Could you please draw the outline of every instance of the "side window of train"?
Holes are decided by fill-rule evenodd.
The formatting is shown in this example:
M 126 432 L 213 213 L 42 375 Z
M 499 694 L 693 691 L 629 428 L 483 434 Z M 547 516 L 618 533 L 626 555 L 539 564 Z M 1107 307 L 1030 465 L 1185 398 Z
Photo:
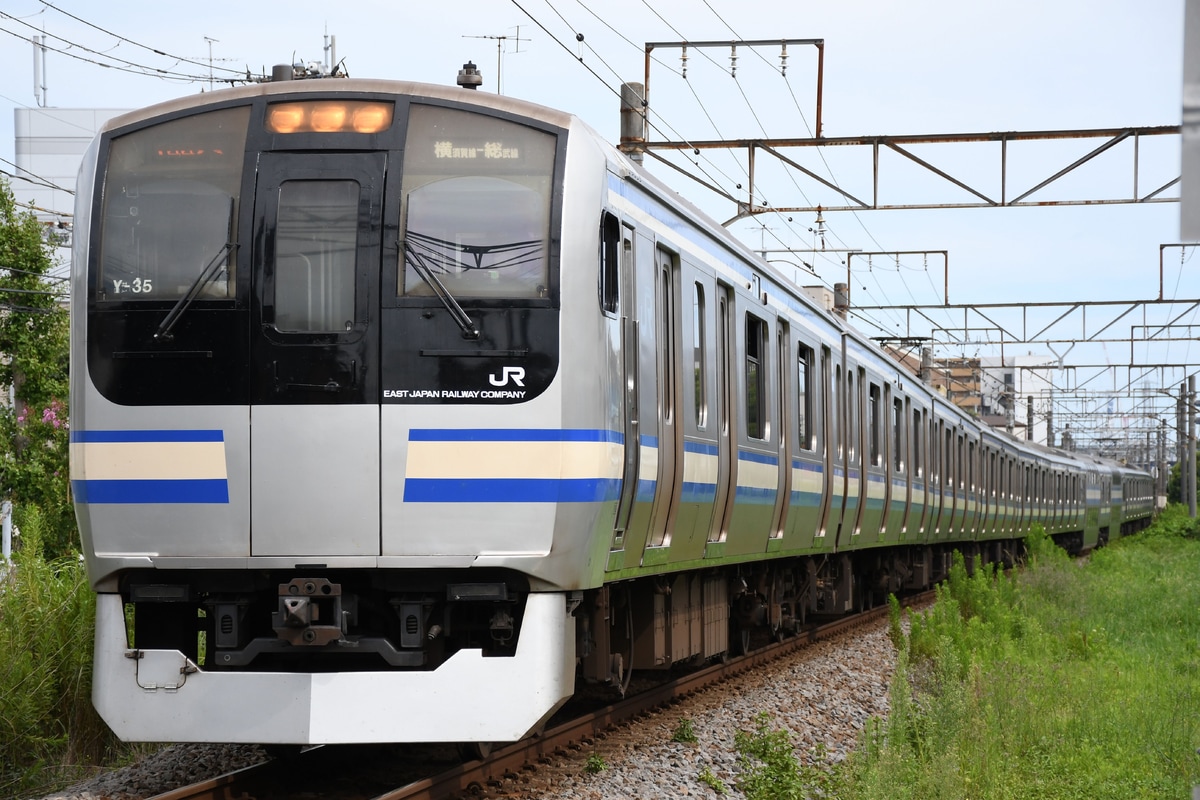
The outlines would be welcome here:
M 812 388 L 813 350 L 802 343 L 797 344 L 797 376 L 796 380 L 797 392 L 798 420 L 797 435 L 800 449 L 811 451 L 815 449 L 815 439 L 813 435 L 813 407 Z
M 707 374 L 706 332 L 705 327 L 706 309 L 704 287 L 697 281 L 693 286 L 692 345 L 695 421 L 697 429 L 705 429 L 707 425 L 707 398 L 706 394 Z
M 922 477 L 922 444 L 923 438 L 922 415 L 921 410 L 917 409 L 913 411 L 913 421 L 911 433 L 912 449 L 912 466 L 911 471 L 913 476 L 918 478 Z
M 956 449 L 955 453 L 956 471 L 956 477 L 955 484 L 959 489 L 969 487 L 966 477 L 967 470 L 964 446 L 964 438 L 960 433 L 956 438 Z
M 835 454 L 838 459 L 843 459 L 845 455 L 844 444 L 845 439 L 843 430 L 844 424 L 842 416 L 841 396 L 842 392 L 842 370 L 840 364 L 835 366 L 833 378 L 830 383 L 831 389 L 830 416 L 833 421 L 835 449 Z
M 966 488 L 972 492 L 976 491 L 976 477 L 975 473 L 976 469 L 976 446 L 974 441 L 969 441 L 967 445 L 968 456 L 967 459 L 967 467 Z
M 615 215 L 604 213 L 601 220 L 600 234 L 599 302 L 602 310 L 607 316 L 616 317 L 619 307 L 619 284 L 621 241 L 621 227 Z
M 943 433 L 944 451 L 942 460 L 943 466 L 943 486 L 955 487 L 955 483 L 953 470 L 955 465 L 952 460 L 953 454 L 952 440 L 953 438 L 953 431 L 945 426 L 943 422 Z
M 897 473 L 902 473 L 904 469 L 904 433 L 903 426 L 906 417 L 904 411 L 904 397 L 896 397 L 893 401 L 893 460 L 894 468 Z
M 745 384 L 746 432 L 748 437 L 761 440 L 767 439 L 767 413 L 766 368 L 765 359 L 767 350 L 766 343 L 766 321 L 747 313 L 745 336 Z
M 831 362 L 831 354 L 829 348 L 821 347 L 818 377 L 819 386 L 813 388 L 819 393 L 819 424 L 820 448 L 822 455 L 831 458 L 835 455 L 831 443 L 835 441 L 834 427 L 835 423 L 835 416 L 831 409 L 836 408 L 832 398 L 833 388 L 833 383 L 830 376 Z
M 853 370 L 848 368 L 846 372 L 846 432 L 847 452 L 846 459 L 849 464 L 857 463 L 858 454 L 856 421 L 858 402 L 857 396 L 854 390 Z
M 868 440 L 870 466 L 877 467 L 883 466 L 882 459 L 882 452 L 883 448 L 881 436 L 881 392 L 879 386 L 873 383 L 869 385 L 868 396 Z

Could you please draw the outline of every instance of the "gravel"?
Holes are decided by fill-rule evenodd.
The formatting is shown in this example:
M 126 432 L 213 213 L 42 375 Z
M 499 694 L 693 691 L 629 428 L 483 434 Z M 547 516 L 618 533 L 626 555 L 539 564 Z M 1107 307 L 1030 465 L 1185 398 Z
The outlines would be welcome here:
M 727 799 L 743 797 L 734 786 L 739 773 L 734 733 L 755 731 L 757 716 L 766 711 L 772 728 L 787 728 L 799 759 L 806 764 L 837 763 L 854 748 L 868 719 L 888 714 L 888 684 L 894 668 L 894 650 L 888 638 L 886 619 L 804 648 L 752 674 L 689 699 L 612 732 L 572 756 L 534 770 L 489 791 L 488 796 L 513 800 L 653 800 L 665 797 L 718 797 L 717 792 L 699 779 L 706 772 L 725 786 Z M 228 745 L 176 745 L 167 747 L 132 766 L 97 776 L 44 800 L 138 800 L 261 761 L 267 756 L 259 747 Z M 684 718 L 690 721 L 697 739 L 695 743 L 672 742 L 672 736 Z M 589 759 L 602 761 L 605 769 L 593 774 L 584 769 Z
M 212 744 L 178 744 L 166 747 L 130 766 L 104 773 L 75 785 L 61 792 L 47 796 L 44 800 L 140 800 L 264 761 L 268 757 L 261 747 L 248 745 Z
M 888 687 L 895 663 L 895 651 L 889 639 L 886 618 L 835 638 L 810 645 L 749 676 L 680 703 L 636 724 L 618 729 L 567 760 L 528 773 L 493 792 L 491 796 L 521 800 L 654 800 L 666 797 L 718 797 L 717 791 L 699 779 L 706 770 L 724 785 L 726 799 L 742 798 L 734 785 L 739 774 L 735 732 L 754 732 L 759 714 L 770 714 L 770 729 L 787 729 L 799 760 L 805 764 L 839 763 L 853 750 L 868 719 L 888 715 Z M 697 743 L 681 743 L 670 740 L 683 719 L 690 720 Z M 602 760 L 606 768 L 592 775 L 584 769 L 592 755 Z

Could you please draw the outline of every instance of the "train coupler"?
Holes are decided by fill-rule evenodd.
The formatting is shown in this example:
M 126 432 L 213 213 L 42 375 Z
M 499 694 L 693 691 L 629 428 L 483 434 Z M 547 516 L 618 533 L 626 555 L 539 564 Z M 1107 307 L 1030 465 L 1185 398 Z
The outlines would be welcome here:
M 341 586 L 322 578 L 298 578 L 279 586 L 279 610 L 272 614 L 272 626 L 278 637 L 295 646 L 322 646 L 344 638 L 347 612 L 343 611 Z

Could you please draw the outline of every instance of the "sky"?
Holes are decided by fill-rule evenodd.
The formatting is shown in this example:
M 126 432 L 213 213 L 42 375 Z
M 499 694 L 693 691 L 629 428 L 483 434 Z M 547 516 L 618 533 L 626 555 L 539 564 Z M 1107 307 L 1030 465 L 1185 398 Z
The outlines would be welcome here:
M 35 106 L 31 34 L 50 36 L 45 79 L 49 106 L 133 108 L 209 89 L 209 53 L 214 80 L 293 61 L 321 63 L 326 33 L 336 37 L 336 55 L 352 77 L 389 78 L 451 84 L 464 62 L 474 61 L 484 75 L 482 90 L 500 92 L 575 113 L 613 143 L 619 138 L 618 84 L 646 80 L 644 44 L 793 38 L 824 40 L 821 130 L 826 137 L 1057 130 L 1180 124 L 1184 0 L 973 0 L 844 0 L 818 3 L 802 0 L 464 0 L 453 3 L 353 0 L 267 4 L 215 0 L 186 7 L 68 0 L 7 0 L 0 9 L 0 46 L 7 67 L 0 75 L 0 158 L 13 160 L 12 107 Z M 954 303 L 1155 299 L 1159 290 L 1159 245 L 1180 242 L 1178 203 L 994 209 L 827 212 L 823 252 L 799 252 L 820 247 L 813 213 L 759 214 L 730 227 L 754 248 L 793 249 L 777 264 L 805 283 L 846 281 L 844 251 L 946 251 L 949 256 L 853 257 L 852 298 L 857 305 L 925 304 Z M 693 46 L 688 49 L 686 80 L 678 47 L 656 47 L 650 69 L 651 140 L 700 141 L 749 137 L 808 138 L 816 127 L 816 47 L 793 45 L 781 76 L 778 46 L 740 48 L 733 63 L 728 49 Z M 1133 144 L 1125 142 L 1036 197 L 1046 200 L 1128 197 L 1133 191 Z M 1030 188 L 1106 140 L 1012 144 L 1007 153 L 1009 197 Z M 880 202 L 959 202 L 969 197 L 886 150 L 880 160 Z M 999 196 L 999 145 L 922 145 L 913 151 L 991 196 Z M 871 150 L 825 147 L 787 153 L 858 197 L 871 197 Z M 757 199 L 775 207 L 828 202 L 828 190 L 759 159 Z M 1137 186 L 1142 195 L 1179 176 L 1179 137 L 1139 138 Z M 697 160 L 705 178 L 733 196 L 749 184 L 744 157 L 707 149 Z M 1200 298 L 1200 280 L 1189 262 L 1193 248 L 1167 248 L 1163 270 L 1166 298 Z M 654 173 L 723 222 L 734 215 L 734 205 L 667 167 L 652 165 Z M 864 313 L 856 323 L 868 335 L 926 335 L 902 311 Z M 1159 306 L 1113 325 L 1126 336 L 1131 324 L 1194 320 L 1195 310 Z M 1130 346 L 1115 343 L 1074 350 L 1081 363 L 1130 363 Z M 1179 341 L 1135 354 L 1150 361 L 1194 361 L 1200 349 Z M 937 355 L 991 355 L 996 348 L 992 333 L 960 334 L 966 341 Z M 962 313 L 942 312 L 934 321 L 947 329 L 962 324 Z M 1156 373 L 1145 380 L 1170 384 L 1180 374 Z M 1115 390 L 1126 376 L 1100 380 Z M 1064 345 L 1026 346 L 1041 354 Z M 803 275 L 799 262 L 812 265 L 818 275 Z M 1030 313 L 1058 316 L 1062 308 Z

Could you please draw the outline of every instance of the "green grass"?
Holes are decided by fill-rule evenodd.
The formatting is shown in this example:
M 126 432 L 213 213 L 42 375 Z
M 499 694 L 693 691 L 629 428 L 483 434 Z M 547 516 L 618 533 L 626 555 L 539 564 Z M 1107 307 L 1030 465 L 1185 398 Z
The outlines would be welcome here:
M 698 738 L 696 734 L 692 720 L 688 718 L 682 718 L 672 733 L 671 741 L 679 743 L 694 743 L 698 742 Z
M 94 597 L 88 586 L 83 563 L 76 557 L 44 560 L 40 544 L 44 526 L 36 508 L 29 507 L 19 518 L 21 547 L 5 575 L 0 578 L 0 797 L 28 796 L 45 792 L 83 776 L 93 767 L 119 756 L 115 739 L 95 713 L 90 702 Z
M 891 689 L 890 718 L 869 728 L 857 753 L 837 772 L 831 796 L 842 798 L 1127 798 L 1188 797 L 1200 776 L 1200 539 L 1186 513 L 1172 507 L 1151 529 L 1097 551 L 1082 565 L 1052 546 L 1044 536 L 1030 537 L 1030 568 L 1010 578 L 979 567 L 970 578 L 960 559 L 932 609 L 912 618 L 910 633 L 903 635 L 894 606 L 893 640 L 898 642 L 898 668 Z
M 830 794 L 828 790 L 831 779 L 830 772 L 823 766 L 825 762 L 823 748 L 815 754 L 815 764 L 802 764 L 797 760 L 789 732 L 785 729 L 772 729 L 770 715 L 764 712 L 756 716 L 754 732 L 736 731 L 735 736 L 735 748 L 738 754 L 740 773 L 735 784 L 748 800 L 803 800 L 810 797 L 838 797 L 836 793 Z

